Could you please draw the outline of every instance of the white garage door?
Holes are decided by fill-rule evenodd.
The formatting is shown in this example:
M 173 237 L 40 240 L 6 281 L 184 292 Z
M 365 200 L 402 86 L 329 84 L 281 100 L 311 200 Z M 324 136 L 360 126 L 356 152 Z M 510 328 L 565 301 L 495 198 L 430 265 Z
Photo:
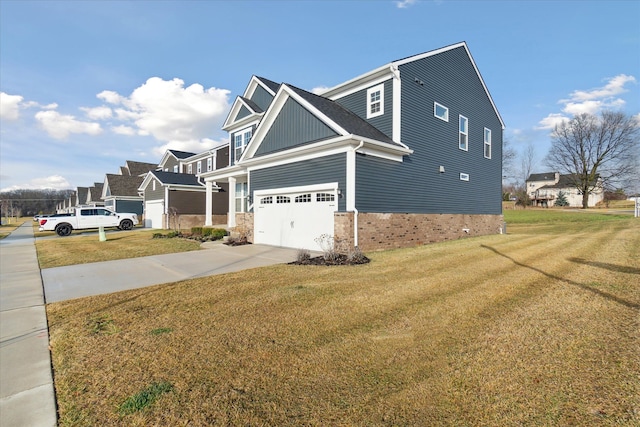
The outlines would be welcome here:
M 257 191 L 254 197 L 254 242 L 278 246 L 314 250 L 322 250 L 315 240 L 322 234 L 334 235 L 334 214 L 338 206 L 336 185 L 321 187 L 315 186 Z
M 150 228 L 155 228 L 160 229 L 164 228 L 163 220 L 164 206 L 164 201 L 150 201 L 145 203 L 145 207 L 144 211 L 145 217 L 145 227 Z

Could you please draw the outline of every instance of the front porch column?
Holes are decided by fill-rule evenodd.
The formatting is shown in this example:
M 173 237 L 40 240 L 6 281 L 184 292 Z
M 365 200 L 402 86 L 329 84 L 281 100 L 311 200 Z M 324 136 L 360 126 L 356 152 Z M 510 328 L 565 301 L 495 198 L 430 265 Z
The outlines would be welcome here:
M 229 189 L 228 193 L 229 197 L 229 204 L 228 223 L 228 227 L 236 227 L 236 220 L 235 216 L 236 212 L 235 196 L 236 188 L 236 178 L 229 177 L 228 182 L 229 180 Z
M 205 222 L 204 226 L 209 226 L 213 225 L 212 222 L 212 181 L 207 181 L 205 182 L 206 186 L 206 199 Z

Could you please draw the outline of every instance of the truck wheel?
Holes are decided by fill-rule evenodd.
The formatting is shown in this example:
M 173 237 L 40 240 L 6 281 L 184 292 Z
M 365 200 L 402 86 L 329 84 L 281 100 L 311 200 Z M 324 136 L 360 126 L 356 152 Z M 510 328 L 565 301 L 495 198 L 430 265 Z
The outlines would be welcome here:
M 55 230 L 58 235 L 64 237 L 64 236 L 68 236 L 71 234 L 72 230 L 72 226 L 68 224 L 64 223 L 66 224 L 59 224 L 56 228 Z
M 125 219 L 120 224 L 119 228 L 123 230 L 131 230 L 133 227 L 133 223 L 131 220 Z

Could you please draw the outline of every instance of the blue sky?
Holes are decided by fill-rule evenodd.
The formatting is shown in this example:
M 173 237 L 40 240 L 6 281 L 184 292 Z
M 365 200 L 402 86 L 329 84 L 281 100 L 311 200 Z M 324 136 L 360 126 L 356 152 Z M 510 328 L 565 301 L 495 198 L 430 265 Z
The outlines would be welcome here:
M 548 150 L 550 127 L 560 119 L 581 112 L 595 112 L 603 108 L 622 110 L 634 116 L 640 113 L 640 1 L 632 1 L 334 1 L 56 1 L 0 0 L 0 189 L 23 188 L 73 188 L 103 181 L 105 173 L 116 173 L 126 160 L 158 162 L 167 147 L 198 152 L 225 141 L 226 135 L 220 128 L 234 99 L 243 92 L 252 74 L 311 90 L 333 86 L 392 61 L 465 40 L 506 124 L 505 137 L 519 151 L 532 144 L 539 160 L 537 169 L 545 169 L 542 160 Z

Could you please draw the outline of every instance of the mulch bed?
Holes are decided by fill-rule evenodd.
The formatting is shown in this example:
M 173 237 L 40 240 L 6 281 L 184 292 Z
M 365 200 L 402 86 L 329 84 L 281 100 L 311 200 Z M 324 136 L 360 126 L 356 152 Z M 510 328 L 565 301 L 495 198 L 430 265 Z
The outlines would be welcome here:
M 336 259 L 332 259 L 326 260 L 323 256 L 319 256 L 301 260 L 294 261 L 289 263 L 291 265 L 322 265 L 326 266 L 343 265 L 356 265 L 369 263 L 370 259 L 365 256 L 357 257 L 359 258 L 350 259 L 345 255 L 339 255 Z

